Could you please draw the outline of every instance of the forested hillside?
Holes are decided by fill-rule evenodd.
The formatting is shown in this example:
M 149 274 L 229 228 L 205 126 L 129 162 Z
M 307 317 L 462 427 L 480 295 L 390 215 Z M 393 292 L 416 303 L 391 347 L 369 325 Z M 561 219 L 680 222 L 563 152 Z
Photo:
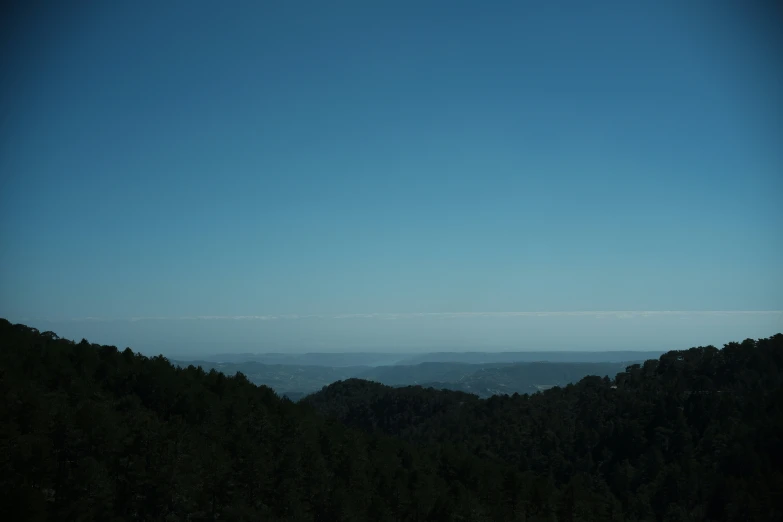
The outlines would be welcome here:
M 421 444 L 442 444 L 456 455 L 473 454 L 486 460 L 509 463 L 518 471 L 549 479 L 551 488 L 569 492 L 572 504 L 618 501 L 627 520 L 779 520 L 783 518 L 783 436 L 783 334 L 766 339 L 729 344 L 720 350 L 710 346 L 666 353 L 660 359 L 630 366 L 615 379 L 588 377 L 575 384 L 533 395 L 495 396 L 485 400 L 472 400 L 461 394 L 433 394 L 433 390 L 398 389 L 352 380 L 336 383 L 304 400 L 320 411 L 368 431 L 381 431 Z
M 465 393 L 412 387 L 392 388 L 355 379 L 336 383 L 298 404 L 279 398 L 270 388 L 252 385 L 243 375 L 228 376 L 194 367 L 177 368 L 161 357 L 149 358 L 113 347 L 73 342 L 2 320 L 0 329 L 0 503 L 8 520 L 379 520 L 594 521 L 603 520 L 780 520 L 783 515 L 783 373 L 783 334 L 761 340 L 668 353 L 659 359 L 633 366 L 613 379 L 588 376 L 579 383 L 533 395 L 496 396 L 486 401 Z
M 369 436 L 322 417 L 306 407 L 278 398 L 270 388 L 252 385 L 243 375 L 229 376 L 195 367 L 177 368 L 161 357 L 147 358 L 126 349 L 73 342 L 2 320 L 0 330 L 0 419 L 0 505 L 7 520 L 262 520 L 266 521 L 343 520 L 413 520 L 496 519 L 510 516 L 514 506 L 499 505 L 489 484 L 478 484 L 479 475 L 502 477 L 505 467 L 487 464 L 468 454 L 444 463 L 434 448 L 416 449 L 414 445 L 385 436 Z M 457 476 L 441 467 L 474 470 Z

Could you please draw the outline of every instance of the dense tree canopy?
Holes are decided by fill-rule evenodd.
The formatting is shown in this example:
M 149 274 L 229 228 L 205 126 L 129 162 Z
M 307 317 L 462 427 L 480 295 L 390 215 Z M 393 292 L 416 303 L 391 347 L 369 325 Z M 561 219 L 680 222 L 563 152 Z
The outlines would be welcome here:
M 355 380 L 336 383 L 304 400 L 319 410 L 365 430 L 379 430 L 423 445 L 448 444 L 456 454 L 472 453 L 485 459 L 510 464 L 518 471 L 550 477 L 558 490 L 593 484 L 607 501 L 618 501 L 627 520 L 778 520 L 783 514 L 783 454 L 783 334 L 771 338 L 726 345 L 721 351 L 711 346 L 671 352 L 620 373 L 615 380 L 589 376 L 576 384 L 533 395 L 496 396 L 486 400 L 469 400 L 465 396 L 412 388 L 401 390 Z
M 533 395 L 498 396 L 484 400 L 468 394 L 415 387 L 391 388 L 359 380 L 340 381 L 297 404 L 277 396 L 269 387 L 252 385 L 242 374 L 228 376 L 196 367 L 178 368 L 162 357 L 147 358 L 129 350 L 59 339 L 56 335 L 0 320 L 0 451 L 0 499 L 8 520 L 391 520 L 523 520 L 527 521 L 654 520 L 780 520 L 783 516 L 783 372 L 783 336 L 675 352 L 630 368 L 613 379 L 588 376 L 579 383 Z

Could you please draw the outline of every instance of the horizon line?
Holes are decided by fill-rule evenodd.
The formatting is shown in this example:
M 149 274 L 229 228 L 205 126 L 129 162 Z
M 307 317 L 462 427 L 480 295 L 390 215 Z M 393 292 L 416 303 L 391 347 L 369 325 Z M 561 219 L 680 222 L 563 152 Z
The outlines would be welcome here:
M 768 315 L 783 314 L 783 310 L 605 310 L 583 311 L 506 311 L 484 312 L 434 312 L 360 313 L 304 314 L 189 315 L 177 316 L 142 316 L 120 317 L 101 317 L 93 316 L 62 318 L 44 318 L 22 317 L 19 321 L 40 320 L 54 322 L 126 322 L 159 321 L 212 320 L 240 320 L 263 321 L 317 319 L 386 319 L 449 318 L 500 317 L 553 317 L 562 316 L 583 317 L 588 316 L 626 318 L 673 315 Z

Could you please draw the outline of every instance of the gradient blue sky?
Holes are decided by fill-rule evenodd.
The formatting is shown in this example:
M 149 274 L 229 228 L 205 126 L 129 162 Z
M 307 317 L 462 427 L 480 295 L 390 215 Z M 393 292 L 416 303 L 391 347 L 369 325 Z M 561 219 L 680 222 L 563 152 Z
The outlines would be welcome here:
M 0 126 L 0 316 L 28 322 L 207 316 L 530 311 L 783 310 L 783 103 L 783 44 L 774 13 L 753 2 L 230 2 L 170 1 L 166 2 L 104 2 L 17 8 L 4 21 Z M 780 314 L 762 327 L 748 321 L 745 336 L 762 336 L 783 329 Z M 443 347 L 466 336 L 448 328 L 435 337 Z M 491 327 L 479 339 L 498 345 Z M 525 343 L 524 330 L 502 342 Z M 372 339 L 373 329 L 354 339 Z

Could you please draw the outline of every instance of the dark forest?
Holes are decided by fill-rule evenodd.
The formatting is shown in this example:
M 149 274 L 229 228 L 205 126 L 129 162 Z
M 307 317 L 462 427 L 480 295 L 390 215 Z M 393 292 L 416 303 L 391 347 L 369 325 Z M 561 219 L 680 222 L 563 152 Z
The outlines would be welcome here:
M 146 357 L 127 349 L 59 339 L 56 334 L 2 321 L 0 325 L 0 492 L 5 520 L 316 521 L 742 521 L 783 520 L 783 336 L 671 352 L 626 369 L 615 377 L 586 377 L 577 383 L 533 394 L 500 395 L 485 399 L 457 391 L 387 386 L 356 379 L 337 382 L 295 404 L 239 374 L 229 376 L 197 367 L 176 367 L 163 357 Z

